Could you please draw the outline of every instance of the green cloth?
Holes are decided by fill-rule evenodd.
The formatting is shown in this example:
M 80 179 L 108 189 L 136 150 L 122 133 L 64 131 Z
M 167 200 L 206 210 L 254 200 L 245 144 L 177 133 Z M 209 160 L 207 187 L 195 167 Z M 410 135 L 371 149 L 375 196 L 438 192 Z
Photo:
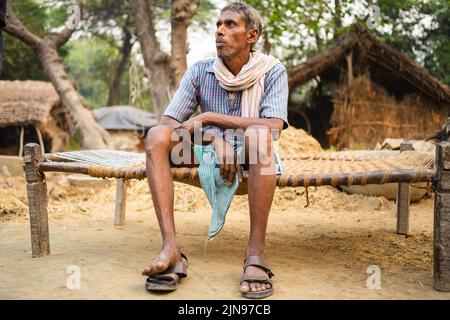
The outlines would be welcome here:
M 194 145 L 194 152 L 200 163 L 198 169 L 199 179 L 202 187 L 212 208 L 212 213 L 208 233 L 208 240 L 210 240 L 218 234 L 224 225 L 227 213 L 239 184 L 238 177 L 236 173 L 233 184 L 229 186 L 222 178 L 220 174 L 220 163 L 217 157 L 216 151 L 212 145 L 201 146 L 199 145 Z M 276 174 L 283 174 L 284 170 L 279 155 L 275 153 Z M 241 146 L 236 148 L 236 152 L 239 158 L 244 147 Z

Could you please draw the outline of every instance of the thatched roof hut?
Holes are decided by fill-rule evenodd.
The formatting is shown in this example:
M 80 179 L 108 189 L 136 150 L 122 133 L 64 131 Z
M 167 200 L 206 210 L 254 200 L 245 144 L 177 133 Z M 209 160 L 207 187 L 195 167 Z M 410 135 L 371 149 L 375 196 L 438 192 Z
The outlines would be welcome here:
M 340 148 L 364 147 L 371 147 L 387 138 L 423 139 L 440 129 L 446 121 L 450 102 L 450 88 L 431 76 L 428 71 L 402 53 L 381 42 L 371 35 L 359 24 L 355 24 L 350 31 L 338 38 L 335 43 L 322 53 L 312 57 L 290 70 L 289 83 L 291 90 L 310 80 L 320 78 L 320 82 L 330 84 L 332 88 L 330 106 L 329 110 L 318 109 L 316 114 L 312 113 L 309 117 L 322 116 L 328 112 L 326 122 L 329 127 L 322 128 L 328 135 L 329 142 Z
M 19 154 L 24 143 L 31 142 L 38 142 L 44 145 L 47 152 L 61 151 L 67 143 L 72 127 L 71 118 L 68 109 L 61 104 L 59 97 L 51 83 L 40 81 L 0 81 L 0 153 L 5 154 Z

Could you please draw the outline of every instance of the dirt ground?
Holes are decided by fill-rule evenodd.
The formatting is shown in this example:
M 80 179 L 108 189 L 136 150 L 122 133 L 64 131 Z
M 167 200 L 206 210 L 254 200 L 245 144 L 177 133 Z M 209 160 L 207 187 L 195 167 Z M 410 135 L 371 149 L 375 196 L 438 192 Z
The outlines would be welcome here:
M 236 196 L 228 214 L 225 227 L 215 239 L 206 243 L 210 209 L 202 190 L 176 183 L 175 211 L 178 235 L 183 250 L 190 259 L 189 276 L 181 282 L 179 289 L 171 294 L 159 295 L 146 292 L 144 288 L 145 277 L 140 275 L 141 268 L 154 258 L 160 247 L 159 229 L 145 181 L 133 181 L 128 192 L 126 224 L 118 227 L 113 226 L 114 216 L 115 184 L 105 180 L 100 186 L 72 187 L 64 174 L 48 174 L 51 256 L 31 259 L 29 226 L 26 207 L 26 186 L 23 178 L 0 176 L 0 299 L 241 299 L 238 288 L 249 225 L 247 196 Z M 425 199 L 411 206 L 411 236 L 406 238 L 395 233 L 395 204 L 383 198 L 344 194 L 330 187 L 309 188 L 310 205 L 306 208 L 305 188 L 277 190 L 270 216 L 267 237 L 267 252 L 274 274 L 274 295 L 269 299 L 450 299 L 450 294 L 432 290 L 432 242 L 433 198 Z M 73 276 L 71 266 L 78 266 L 80 273 L 80 289 L 69 289 L 67 283 Z M 378 266 L 380 273 L 380 289 L 369 289 L 368 284 L 377 284 L 367 268 L 372 265 Z
M 207 243 L 207 233 L 211 210 L 203 191 L 187 185 L 175 183 L 175 214 L 178 238 L 184 252 L 189 258 L 188 278 L 183 279 L 177 291 L 164 295 L 148 293 L 144 287 L 145 277 L 140 274 L 142 268 L 156 257 L 161 246 L 161 238 L 146 181 L 132 181 L 128 190 L 126 223 L 122 226 L 114 226 L 115 181 L 98 179 L 93 182 L 73 186 L 69 175 L 58 173 L 47 174 L 49 201 L 48 205 L 51 255 L 32 260 L 25 180 L 21 177 L 11 177 L 5 171 L 0 180 L 0 299 L 242 299 L 238 290 L 249 227 L 247 196 L 236 196 L 230 208 L 224 228 L 216 238 Z M 309 188 L 310 206 L 306 207 L 305 188 L 277 189 L 269 220 L 267 236 L 267 255 L 274 274 L 274 294 L 268 299 L 450 299 L 450 293 L 436 292 L 432 287 L 432 257 L 433 199 L 429 197 L 411 205 L 409 237 L 396 235 L 396 203 L 385 198 L 346 194 L 330 187 Z M 322 152 L 320 144 L 302 130 L 291 127 L 284 131 L 279 146 L 281 155 L 302 152 Z

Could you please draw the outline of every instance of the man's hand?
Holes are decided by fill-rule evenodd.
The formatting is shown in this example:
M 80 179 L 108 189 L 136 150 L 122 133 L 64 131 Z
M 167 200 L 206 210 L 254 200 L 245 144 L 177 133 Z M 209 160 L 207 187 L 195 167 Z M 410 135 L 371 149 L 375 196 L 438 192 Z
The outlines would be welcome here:
M 220 163 L 220 174 L 224 181 L 230 185 L 234 182 L 235 176 L 237 173 L 238 177 L 239 183 L 241 183 L 243 179 L 243 174 L 241 165 L 238 161 L 237 155 L 230 143 L 223 139 L 224 138 L 216 137 L 212 143 L 216 151 L 217 156 Z
M 195 125 L 199 128 L 201 128 L 207 125 L 208 125 L 208 121 L 210 113 L 211 112 L 206 112 L 198 115 L 189 119 L 181 124 L 182 128 L 187 130 L 192 134 L 194 133 Z

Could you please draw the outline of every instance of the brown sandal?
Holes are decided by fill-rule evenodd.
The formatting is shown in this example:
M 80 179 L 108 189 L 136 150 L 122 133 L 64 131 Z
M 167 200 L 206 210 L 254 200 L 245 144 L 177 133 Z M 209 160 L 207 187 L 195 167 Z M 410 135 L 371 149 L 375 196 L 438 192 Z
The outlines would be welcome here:
M 240 285 L 244 282 L 247 282 L 248 284 L 256 282 L 263 284 L 270 284 L 270 288 L 262 291 L 249 291 L 246 293 L 241 293 L 244 297 L 252 299 L 258 299 L 265 298 L 273 294 L 273 287 L 271 279 L 274 275 L 269 267 L 265 261 L 261 256 L 249 256 L 244 259 L 244 274 L 241 278 Z M 267 273 L 267 277 L 245 277 L 245 271 L 248 266 L 254 266 L 259 268 L 263 270 Z
M 187 273 L 188 263 L 187 257 L 183 254 L 181 254 L 182 260 L 179 262 L 170 266 L 162 272 L 156 275 L 149 276 L 146 281 L 146 289 L 150 291 L 173 291 L 177 289 L 177 285 L 180 279 L 187 277 Z

